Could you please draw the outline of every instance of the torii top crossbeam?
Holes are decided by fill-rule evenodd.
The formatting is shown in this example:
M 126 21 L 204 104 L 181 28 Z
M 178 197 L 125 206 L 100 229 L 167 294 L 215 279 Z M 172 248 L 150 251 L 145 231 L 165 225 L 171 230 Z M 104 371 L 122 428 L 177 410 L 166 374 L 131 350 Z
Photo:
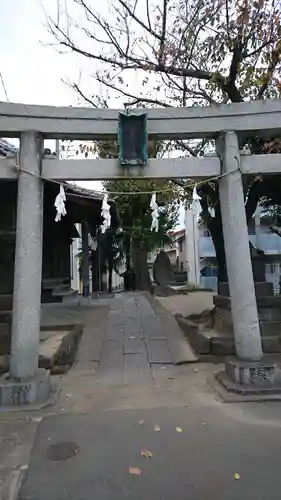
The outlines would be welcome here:
M 161 139 L 176 139 L 210 137 L 216 137 L 219 132 L 231 129 L 239 134 L 256 135 L 270 135 L 274 132 L 281 131 L 281 99 L 258 101 L 203 107 L 167 108 L 133 109 L 129 111 L 136 113 L 147 113 L 148 119 L 148 133 L 151 137 L 156 136 Z M 106 109 L 42 106 L 1 102 L 0 107 L 0 136 L 7 137 L 18 137 L 20 133 L 29 130 L 34 130 L 42 134 L 46 138 L 73 139 L 90 139 L 94 140 L 103 139 L 113 139 L 117 137 L 118 121 L 119 110 Z

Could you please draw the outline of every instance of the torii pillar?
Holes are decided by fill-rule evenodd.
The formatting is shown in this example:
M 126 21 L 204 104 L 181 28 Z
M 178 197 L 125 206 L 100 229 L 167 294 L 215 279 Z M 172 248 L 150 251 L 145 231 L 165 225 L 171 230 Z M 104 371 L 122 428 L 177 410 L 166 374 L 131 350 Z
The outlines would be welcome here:
M 21 133 L 20 146 L 20 166 L 23 170 L 19 172 L 18 183 L 16 245 L 15 260 L 12 329 L 10 365 L 10 373 L 0 378 L 0 404 L 6 406 L 21 404 L 32 404 L 46 400 L 50 393 L 49 372 L 38 368 L 40 331 L 42 258 L 43 224 L 43 182 L 40 178 L 41 172 L 41 149 L 42 143 L 38 133 L 31 131 Z
M 237 357 L 226 359 L 226 372 L 219 373 L 219 379 L 227 389 L 237 392 L 260 392 L 265 386 L 271 388 L 275 387 L 280 392 L 280 372 L 275 363 L 264 362 L 258 313 L 250 254 L 248 233 L 245 210 L 242 177 L 240 170 L 240 156 L 237 136 L 235 132 L 227 131 L 221 135 L 217 142 L 217 149 L 221 162 L 223 175 L 219 181 L 219 189 L 226 260 L 230 294 L 236 353 Z

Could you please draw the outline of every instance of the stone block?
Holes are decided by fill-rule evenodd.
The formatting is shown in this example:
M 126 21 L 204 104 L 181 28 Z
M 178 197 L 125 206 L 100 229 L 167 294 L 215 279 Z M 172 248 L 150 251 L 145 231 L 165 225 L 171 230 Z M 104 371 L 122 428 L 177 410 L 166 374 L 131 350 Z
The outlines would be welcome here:
M 279 295 L 274 295 L 276 296 L 259 297 L 257 301 L 258 307 L 261 308 L 276 308 L 281 310 L 281 296 Z
M 213 337 L 211 340 L 211 352 L 212 354 L 221 355 L 228 355 L 235 354 L 235 348 L 234 337 L 226 335 L 225 336 L 221 336 Z
M 215 295 L 213 298 L 213 302 L 214 306 L 222 308 L 231 310 L 231 302 L 230 297 Z
M 273 296 L 274 294 L 274 290 L 273 283 L 264 281 L 265 282 L 256 282 L 254 283 L 256 295 L 257 299 L 258 297 Z
M 280 383 L 280 390 L 281 388 L 281 372 L 276 363 L 272 361 L 267 361 L 263 359 L 260 361 L 255 362 L 243 360 L 235 357 L 226 358 L 225 371 L 230 380 L 237 384 L 248 386 L 256 386 L 261 388 L 266 387 L 270 387 Z
M 270 336 L 262 337 L 262 344 L 263 352 L 266 353 L 277 353 L 281 352 L 281 336 L 273 335 Z
M 50 376 L 49 372 L 43 369 L 38 369 L 37 373 L 31 378 L 22 381 L 18 381 L 11 378 L 8 372 L 0 377 L 0 406 L 6 406 L 4 407 L 44 403 L 50 397 L 51 391 Z
M 197 353 L 202 354 L 211 354 L 211 345 L 210 338 L 206 334 L 206 332 L 200 331 L 196 324 L 182 317 L 176 317 L 178 324 L 185 334 L 189 341 L 191 346 Z
M 261 282 L 265 281 L 265 262 L 263 258 L 259 258 L 258 256 L 253 256 L 253 252 L 251 252 L 252 256 L 251 260 L 252 264 L 253 277 L 255 282 Z
M 281 338 L 281 321 L 275 320 L 273 321 L 260 321 L 260 324 L 261 334 L 263 337 L 272 336 L 280 336 Z
M 62 341 L 58 350 L 56 360 L 56 364 L 61 366 L 64 365 L 72 365 L 74 361 L 76 353 L 79 343 L 83 330 L 83 325 L 78 324 L 73 326 L 72 330 L 69 331 L 62 340 Z
M 13 305 L 13 295 L 11 294 L 0 294 L 0 311 L 12 311 Z
M 274 292 L 273 283 L 263 281 L 261 282 L 256 282 L 254 283 L 256 295 L 257 298 L 262 297 L 273 296 Z M 218 290 L 219 295 L 223 297 L 229 297 L 230 295 L 229 288 L 229 284 L 226 282 L 221 282 L 223 283 L 219 283 Z
M 9 323 L 1 323 L 0 321 L 0 355 L 4 355 L 9 354 L 10 350 L 11 334 L 11 324 Z
M 281 309 L 280 309 L 276 307 L 262 307 L 258 306 L 258 316 L 260 321 L 263 322 L 272 322 L 281 321 Z

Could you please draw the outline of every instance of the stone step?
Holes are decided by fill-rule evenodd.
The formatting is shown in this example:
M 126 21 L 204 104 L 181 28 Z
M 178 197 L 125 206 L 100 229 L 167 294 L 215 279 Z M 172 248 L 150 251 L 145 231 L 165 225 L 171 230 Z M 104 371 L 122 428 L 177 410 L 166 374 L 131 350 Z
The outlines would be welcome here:
M 13 304 L 13 295 L 11 294 L 0 294 L 0 311 L 8 311 L 12 310 Z
M 194 352 L 203 355 L 226 355 L 235 354 L 234 336 L 230 332 L 211 329 L 202 330 L 194 323 L 180 316 L 176 318 L 179 325 L 187 337 L 191 346 L 196 351 Z M 266 353 L 277 353 L 281 352 L 281 322 L 276 322 L 275 329 L 280 327 L 279 333 L 275 330 L 274 334 L 268 325 L 267 335 L 262 336 L 262 341 L 263 351 Z M 266 329 L 266 323 L 263 323 Z
M 270 321 L 260 321 L 261 334 L 266 337 L 269 336 L 280 336 L 281 338 L 281 321 L 279 320 L 272 320 Z

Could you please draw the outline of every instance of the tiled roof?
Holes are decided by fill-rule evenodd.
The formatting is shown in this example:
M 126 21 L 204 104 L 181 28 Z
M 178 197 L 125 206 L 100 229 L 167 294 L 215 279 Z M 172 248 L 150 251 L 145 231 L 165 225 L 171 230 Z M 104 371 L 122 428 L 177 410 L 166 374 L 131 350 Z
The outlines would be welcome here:
M 69 185 L 69 192 L 79 195 L 81 197 L 90 198 L 98 201 L 103 199 L 103 193 L 96 191 L 80 187 L 75 185 L 71 183 L 65 183 Z M 18 148 L 5 140 L 0 138 L 0 158 L 5 158 L 11 156 L 15 156 L 18 152 Z M 47 152 L 47 157 L 56 157 L 55 153 L 52 154 L 50 150 L 46 148 L 45 152 Z
M 9 156 L 13 156 L 17 154 L 18 150 L 15 146 L 11 144 L 7 141 L 3 139 L 0 139 L 0 157 L 4 158 Z

